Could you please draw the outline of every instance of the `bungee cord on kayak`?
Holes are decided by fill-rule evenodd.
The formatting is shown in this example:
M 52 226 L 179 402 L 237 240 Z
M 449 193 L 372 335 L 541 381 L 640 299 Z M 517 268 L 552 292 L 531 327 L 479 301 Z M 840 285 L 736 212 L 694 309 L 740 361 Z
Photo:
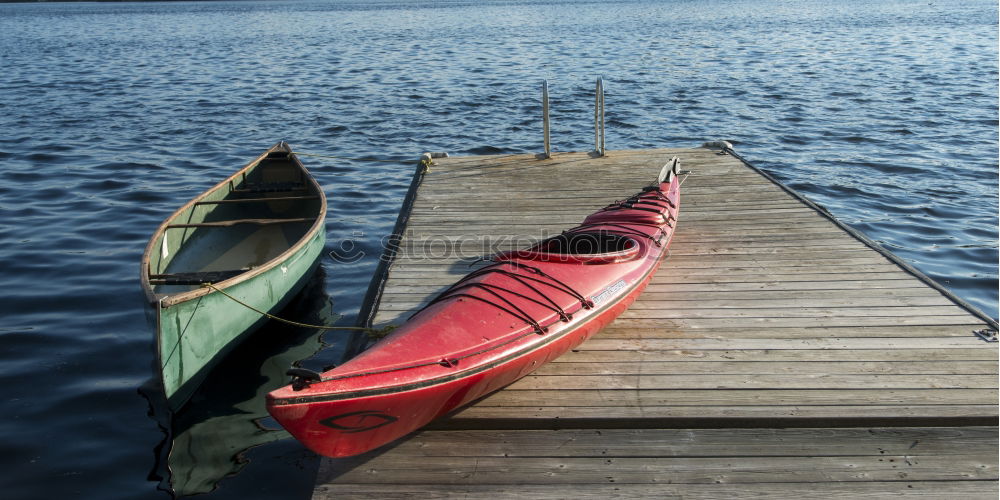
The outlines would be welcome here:
M 668 222 L 674 217 L 666 207 L 675 208 L 677 207 L 655 187 L 647 187 L 643 191 L 624 200 L 617 201 L 603 208 L 601 212 L 626 209 L 642 211 L 654 213 L 661 216 Z M 639 207 L 635 205 L 651 205 L 657 208 Z M 666 201 L 666 206 L 655 202 L 656 201 Z M 646 196 L 650 194 L 654 196 Z
M 581 294 L 568 285 L 546 273 L 537 267 L 528 265 L 520 262 L 508 260 L 496 260 L 495 263 L 473 272 L 464 277 L 456 283 L 456 285 L 470 279 L 475 278 L 487 273 L 499 273 L 514 277 L 515 276 L 537 282 L 565 292 L 581 302 L 583 308 L 588 309 L 593 307 L 593 303 Z M 516 268 L 523 269 L 531 273 L 548 279 L 551 282 L 525 275 L 514 274 L 509 271 L 493 267 L 501 264 L 506 264 Z
M 529 283 L 525 279 L 548 285 L 579 300 L 582 308 L 591 308 L 589 302 L 578 292 L 539 270 L 513 261 L 503 260 L 471 273 L 435 298 L 423 308 L 415 313 L 411 318 L 433 305 L 449 299 L 467 298 L 483 302 L 508 313 L 532 326 L 535 332 L 540 335 L 548 332 L 548 328 L 551 324 L 543 325 L 513 302 L 498 292 L 504 292 L 542 306 L 556 313 L 560 319 L 552 324 L 562 321 L 569 322 L 573 317 L 547 295 Z M 470 283 L 471 278 L 482 276 L 489 273 L 497 273 L 511 278 L 524 286 L 547 302 L 542 301 L 506 287 L 476 282 Z M 499 267 L 505 265 L 516 267 L 529 268 L 562 286 L 555 286 L 551 283 L 525 275 L 516 273 Z M 499 304 L 491 299 L 459 291 L 471 288 L 483 290 L 506 305 Z

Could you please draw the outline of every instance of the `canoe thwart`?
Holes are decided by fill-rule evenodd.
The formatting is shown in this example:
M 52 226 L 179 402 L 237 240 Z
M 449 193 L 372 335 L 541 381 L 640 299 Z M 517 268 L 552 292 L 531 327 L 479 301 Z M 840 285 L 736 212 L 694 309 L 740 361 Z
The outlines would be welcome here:
M 286 183 L 270 183 L 248 184 L 243 188 L 232 189 L 232 192 L 237 193 L 263 193 L 308 191 L 308 187 L 298 182 L 288 182 Z
M 262 202 L 299 201 L 306 200 L 319 199 L 319 196 L 298 196 L 276 197 L 246 198 L 203 201 L 196 202 L 195 205 L 205 205 L 226 204 L 241 203 Z
M 166 226 L 167 229 L 187 228 L 208 227 L 228 227 L 240 224 L 245 224 L 266 225 L 292 223 L 313 223 L 317 219 L 313 217 L 305 218 L 271 219 L 238 219 L 222 221 L 198 223 L 178 224 L 171 224 Z
M 205 283 L 215 283 L 229 279 L 247 271 L 245 268 L 238 270 L 209 271 L 205 272 L 185 272 L 165 274 L 156 274 L 150 275 L 150 282 L 159 285 L 199 285 Z

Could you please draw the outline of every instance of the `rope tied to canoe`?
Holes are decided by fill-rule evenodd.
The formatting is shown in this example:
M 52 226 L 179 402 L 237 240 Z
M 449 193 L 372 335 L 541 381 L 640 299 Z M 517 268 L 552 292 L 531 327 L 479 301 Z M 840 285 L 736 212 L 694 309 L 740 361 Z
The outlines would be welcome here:
M 360 331 L 370 335 L 379 337 L 384 336 L 397 327 L 393 324 L 380 329 L 362 327 L 342 326 L 316 325 L 294 321 L 282 318 L 261 310 L 235 297 L 211 283 L 202 283 L 202 287 L 211 289 L 217 292 L 239 304 L 270 319 L 290 325 L 307 328 L 325 330 L 335 330 Z

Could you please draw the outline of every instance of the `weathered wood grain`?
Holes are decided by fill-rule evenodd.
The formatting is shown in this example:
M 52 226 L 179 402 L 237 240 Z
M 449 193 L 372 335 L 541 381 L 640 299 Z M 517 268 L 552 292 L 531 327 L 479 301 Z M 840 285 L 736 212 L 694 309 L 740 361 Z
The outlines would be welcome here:
M 492 497 L 511 498 L 878 498 L 890 497 L 945 498 L 956 495 L 966 498 L 992 498 L 996 493 L 997 462 L 995 427 L 937 428 L 898 428 L 824 429 L 610 429 L 558 430 L 435 430 L 418 432 L 379 453 L 355 458 L 325 461 L 318 474 L 319 485 L 313 498 L 401 498 L 409 494 L 442 498 Z
M 783 483 L 779 487 L 773 484 L 728 484 L 722 483 L 702 485 L 658 484 L 654 486 L 614 483 L 601 484 L 585 483 L 577 485 L 491 484 L 436 485 L 432 487 L 422 484 L 325 484 L 318 486 L 314 496 L 316 500 L 339 499 L 407 500 L 417 497 L 430 500 L 449 498 L 484 498 L 537 500 L 574 498 L 579 500 L 630 499 L 695 500 L 744 500 L 765 498 L 777 500 L 800 500 L 804 498 L 823 500 L 902 498 L 929 499 L 961 498 L 967 500 L 994 500 L 997 496 L 996 482 L 970 481 L 928 482 L 912 481 L 889 481 L 856 483 L 825 483 L 818 487 L 815 483 Z

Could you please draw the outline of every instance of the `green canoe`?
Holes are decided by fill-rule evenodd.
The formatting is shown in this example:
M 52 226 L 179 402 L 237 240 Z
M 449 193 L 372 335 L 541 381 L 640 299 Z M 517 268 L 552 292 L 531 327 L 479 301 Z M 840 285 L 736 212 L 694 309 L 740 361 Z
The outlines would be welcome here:
M 317 266 L 325 240 L 324 224 L 327 207 L 325 194 L 286 143 L 281 141 L 231 176 L 181 207 L 160 225 L 144 252 L 141 265 L 141 282 L 156 317 L 158 361 L 163 388 L 170 408 L 176 411 L 186 402 L 216 361 L 234 347 L 244 335 L 261 325 L 266 318 L 258 311 L 277 312 L 301 289 Z

